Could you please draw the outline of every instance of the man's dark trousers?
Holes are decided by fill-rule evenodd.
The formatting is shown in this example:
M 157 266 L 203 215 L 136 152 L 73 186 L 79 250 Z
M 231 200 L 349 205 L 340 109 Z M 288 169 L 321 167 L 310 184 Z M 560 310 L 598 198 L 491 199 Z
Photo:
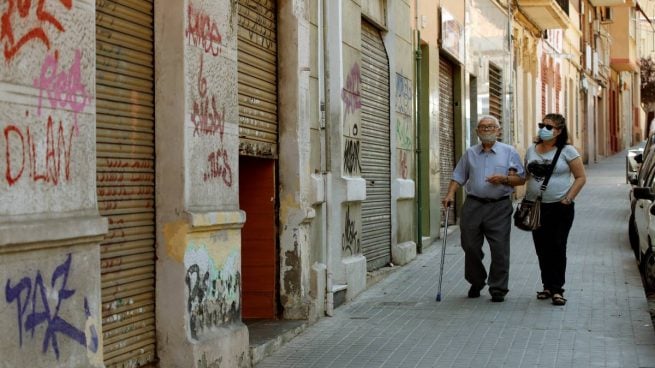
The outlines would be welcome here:
M 465 252 L 465 278 L 472 285 L 481 288 L 488 284 L 490 293 L 504 295 L 508 292 L 510 249 L 511 218 L 513 210 L 512 201 L 508 198 L 491 202 L 467 197 L 462 208 L 460 223 L 461 245 Z M 487 272 L 482 261 L 484 254 L 482 250 L 485 236 L 489 244 L 491 253 L 491 264 L 487 281 Z

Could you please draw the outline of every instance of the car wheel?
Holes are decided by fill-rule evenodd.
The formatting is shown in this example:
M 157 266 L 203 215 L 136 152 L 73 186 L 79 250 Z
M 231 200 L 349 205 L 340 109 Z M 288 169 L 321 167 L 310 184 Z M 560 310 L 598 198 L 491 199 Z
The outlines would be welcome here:
M 652 251 L 649 251 L 642 260 L 642 274 L 644 278 L 644 288 L 649 291 L 655 291 L 655 256 Z
M 629 219 L 629 227 L 628 232 L 630 245 L 633 251 L 634 255 L 636 259 L 639 259 L 639 237 L 637 232 L 635 223 L 634 214 L 632 214 Z

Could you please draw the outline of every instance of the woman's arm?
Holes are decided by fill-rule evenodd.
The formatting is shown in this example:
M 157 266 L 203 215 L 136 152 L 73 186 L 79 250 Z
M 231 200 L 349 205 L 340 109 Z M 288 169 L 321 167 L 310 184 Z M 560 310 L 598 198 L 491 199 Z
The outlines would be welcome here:
M 578 194 L 586 182 L 586 175 L 583 163 L 581 157 L 578 157 L 569 162 L 570 170 L 574 177 L 574 181 L 571 187 L 565 197 L 561 202 L 565 204 L 570 204 L 575 198 Z

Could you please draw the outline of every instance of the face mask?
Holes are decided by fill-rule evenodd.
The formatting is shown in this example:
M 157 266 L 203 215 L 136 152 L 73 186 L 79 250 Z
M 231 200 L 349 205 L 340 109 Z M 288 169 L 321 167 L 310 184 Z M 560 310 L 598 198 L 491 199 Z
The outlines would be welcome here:
M 494 133 L 482 134 L 478 133 L 478 136 L 481 142 L 486 143 L 496 142 L 496 134 Z
M 539 134 L 539 138 L 545 141 L 550 140 L 554 137 L 554 131 L 552 130 L 548 130 L 545 128 L 540 128 L 538 134 Z

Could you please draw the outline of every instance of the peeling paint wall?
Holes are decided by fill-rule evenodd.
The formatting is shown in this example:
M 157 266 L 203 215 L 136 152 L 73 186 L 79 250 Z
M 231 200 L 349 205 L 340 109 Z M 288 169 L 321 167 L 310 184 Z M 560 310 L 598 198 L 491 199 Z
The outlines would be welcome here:
M 309 201 L 311 180 L 310 157 L 310 105 L 316 102 L 309 99 L 310 89 L 310 43 L 309 0 L 278 0 L 278 58 L 279 66 L 278 83 L 279 112 L 279 222 L 280 226 L 279 245 L 279 291 L 283 317 L 289 319 L 310 319 L 310 246 L 322 246 L 310 243 L 310 228 L 315 213 Z

